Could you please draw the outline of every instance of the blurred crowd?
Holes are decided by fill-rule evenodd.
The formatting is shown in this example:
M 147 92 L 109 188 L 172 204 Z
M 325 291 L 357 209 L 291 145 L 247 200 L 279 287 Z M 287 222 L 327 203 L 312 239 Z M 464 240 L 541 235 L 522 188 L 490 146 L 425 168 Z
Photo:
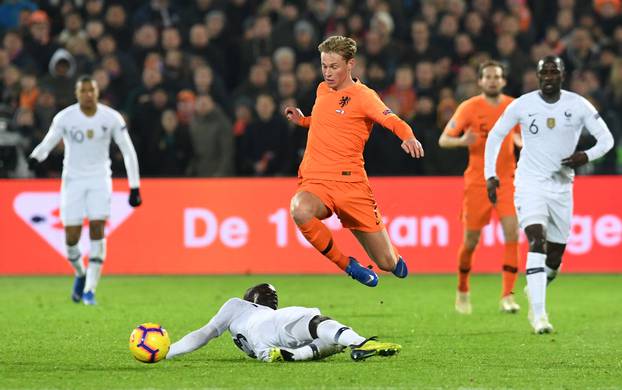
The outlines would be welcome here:
M 556 53 L 564 59 L 568 73 L 564 87 L 585 96 L 597 107 L 614 135 L 617 147 L 604 158 L 585 167 L 582 173 L 622 174 L 622 15 L 619 0 L 182 0 L 51 0 L 44 2 L 5 0 L 0 6 L 0 177 L 32 177 L 24 158 L 42 140 L 56 112 L 75 102 L 74 83 L 81 74 L 91 74 L 100 86 L 101 101 L 122 112 L 128 123 L 143 176 L 294 176 L 305 149 L 307 130 L 288 123 L 281 114 L 285 105 L 297 106 L 309 116 L 321 76 L 317 46 L 328 35 L 346 35 L 359 42 L 354 75 L 376 90 L 391 109 L 410 124 L 426 150 L 426 158 L 414 161 L 401 152 L 399 139 L 385 129 L 375 128 L 365 151 L 366 165 L 369 175 L 461 175 L 467 161 L 466 150 L 440 150 L 437 144 L 440 133 L 460 102 L 478 93 L 476 67 L 489 57 L 505 64 L 508 84 L 505 92 L 513 97 L 538 88 L 535 62 L 545 54 Z M 58 177 L 62 169 L 62 143 L 34 173 L 39 177 Z M 123 176 L 122 155 L 112 147 L 113 171 Z M 581 147 L 589 146 L 590 137 L 584 137 Z

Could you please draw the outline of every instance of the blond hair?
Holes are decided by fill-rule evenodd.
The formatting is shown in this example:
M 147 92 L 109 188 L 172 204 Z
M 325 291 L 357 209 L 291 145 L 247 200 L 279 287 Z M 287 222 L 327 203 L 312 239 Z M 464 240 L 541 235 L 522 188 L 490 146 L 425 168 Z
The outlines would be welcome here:
M 325 40 L 318 46 L 318 50 L 322 53 L 335 53 L 340 55 L 344 58 L 346 62 L 354 58 L 357 50 L 356 42 L 352 39 L 347 37 L 341 36 L 331 36 Z

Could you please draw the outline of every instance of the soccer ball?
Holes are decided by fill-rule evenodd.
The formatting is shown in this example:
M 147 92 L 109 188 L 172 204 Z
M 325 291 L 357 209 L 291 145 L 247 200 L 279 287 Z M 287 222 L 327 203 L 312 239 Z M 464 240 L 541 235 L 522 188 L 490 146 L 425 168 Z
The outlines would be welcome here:
M 129 348 L 133 356 L 139 361 L 147 363 L 154 363 L 159 361 L 166 357 L 170 347 L 170 339 L 166 330 L 156 323 L 144 323 L 135 328 L 132 332 L 129 339 Z

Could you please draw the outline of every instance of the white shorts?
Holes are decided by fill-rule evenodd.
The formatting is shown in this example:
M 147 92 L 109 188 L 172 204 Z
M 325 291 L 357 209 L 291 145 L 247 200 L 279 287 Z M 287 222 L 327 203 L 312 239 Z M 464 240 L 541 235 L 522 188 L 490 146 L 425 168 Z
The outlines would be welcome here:
M 264 361 L 268 350 L 273 347 L 295 349 L 309 344 L 313 340 L 309 330 L 309 324 L 312 318 L 321 314 L 319 309 L 315 308 L 297 307 L 286 307 L 275 311 L 268 321 L 263 322 L 253 333 L 257 339 L 257 346 L 258 358 Z
M 85 217 L 91 220 L 106 220 L 110 214 L 112 189 L 112 181 L 110 177 L 103 178 L 98 176 L 97 178 L 63 179 L 61 187 L 61 197 L 60 214 L 62 223 L 66 226 L 78 226 L 82 224 Z
M 558 192 L 551 191 L 545 188 L 535 186 L 530 188 L 516 188 L 514 197 L 517 215 L 520 226 L 523 230 L 528 226 L 536 224 L 542 224 L 545 228 L 546 236 L 546 240 L 550 242 L 563 244 L 567 243 L 570 234 L 573 209 L 573 199 L 572 186 L 568 191 Z

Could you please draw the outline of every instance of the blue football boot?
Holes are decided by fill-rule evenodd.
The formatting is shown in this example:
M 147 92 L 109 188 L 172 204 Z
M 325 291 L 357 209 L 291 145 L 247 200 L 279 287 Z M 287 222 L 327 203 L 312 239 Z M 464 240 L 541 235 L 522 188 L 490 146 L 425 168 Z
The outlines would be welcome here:
M 350 256 L 350 261 L 345 271 L 349 276 L 363 284 L 369 287 L 375 287 L 378 283 L 378 276 L 372 269 L 361 266 L 357 260 Z
M 84 285 L 85 287 L 86 276 L 84 275 L 82 276 L 76 276 L 74 280 L 73 289 L 72 293 L 71 298 L 75 303 L 79 303 L 81 300 L 83 295 Z
M 393 274 L 399 278 L 405 278 L 408 274 L 408 269 L 406 264 L 402 257 L 400 255 L 398 262 L 397 262 L 395 267 L 392 272 Z
M 83 294 L 82 300 L 85 305 L 96 305 L 95 294 L 93 291 L 88 291 Z

